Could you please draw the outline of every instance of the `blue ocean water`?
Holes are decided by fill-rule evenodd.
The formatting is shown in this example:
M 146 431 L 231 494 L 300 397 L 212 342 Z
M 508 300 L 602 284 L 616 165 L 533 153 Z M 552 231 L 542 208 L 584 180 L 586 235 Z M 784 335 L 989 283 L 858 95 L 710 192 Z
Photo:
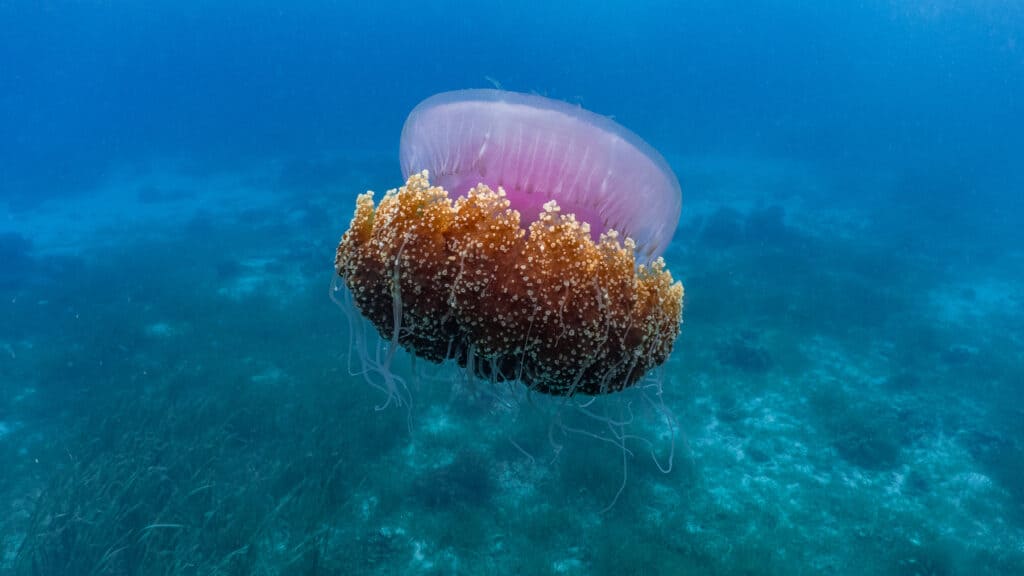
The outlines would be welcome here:
M 0 573 L 25 574 L 1024 574 L 1024 173 L 1024 4 L 995 0 L 820 2 L 453 2 L 0 2 Z M 671 423 L 636 394 L 611 405 L 634 415 L 621 445 L 587 427 L 585 413 L 530 398 L 513 386 L 494 391 L 449 366 L 433 366 L 399 354 L 393 369 L 411 382 L 413 405 L 377 410 L 382 396 L 359 376 L 353 345 L 384 346 L 330 300 L 335 247 L 350 221 L 357 193 L 399 187 L 398 142 L 403 120 L 416 103 L 440 91 L 485 87 L 537 93 L 611 116 L 663 152 L 683 188 L 683 217 L 665 262 L 686 287 L 684 323 L 673 354 L 657 376 Z M 661 470 L 673 445 L 673 467 Z

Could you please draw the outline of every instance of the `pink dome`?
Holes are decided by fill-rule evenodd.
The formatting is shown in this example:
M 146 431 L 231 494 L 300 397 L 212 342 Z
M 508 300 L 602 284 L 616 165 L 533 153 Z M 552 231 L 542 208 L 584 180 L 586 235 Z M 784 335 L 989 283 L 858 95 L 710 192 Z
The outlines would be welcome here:
M 637 259 L 650 260 L 660 255 L 672 239 L 681 211 L 681 193 L 677 178 L 662 156 L 635 134 L 610 119 L 569 104 L 539 96 L 495 90 L 466 90 L 441 93 L 422 101 L 408 116 L 401 135 L 400 158 L 404 178 L 427 169 L 432 182 L 447 189 L 454 197 L 461 196 L 478 183 L 504 188 L 513 208 L 520 212 L 524 226 L 536 220 L 544 203 L 554 198 L 564 214 L 572 213 L 590 225 L 593 238 L 612 228 L 637 242 Z

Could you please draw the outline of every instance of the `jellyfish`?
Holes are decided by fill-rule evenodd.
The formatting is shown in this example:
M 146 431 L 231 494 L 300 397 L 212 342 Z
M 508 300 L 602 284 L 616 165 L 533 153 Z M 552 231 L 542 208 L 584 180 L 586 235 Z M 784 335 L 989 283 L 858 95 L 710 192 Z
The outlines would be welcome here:
M 335 266 L 355 305 L 387 341 L 431 362 L 455 361 L 471 375 L 496 382 L 517 381 L 534 391 L 555 396 L 602 395 L 632 387 L 668 358 L 681 327 L 684 291 L 660 257 L 672 237 L 680 216 L 681 194 L 677 179 L 661 155 L 633 133 L 612 120 L 569 104 L 538 96 L 495 90 L 468 90 L 440 93 L 420 103 L 408 116 L 401 135 L 400 159 L 405 185 L 387 192 L 376 205 L 371 191 L 358 197 L 354 216 L 337 249 Z

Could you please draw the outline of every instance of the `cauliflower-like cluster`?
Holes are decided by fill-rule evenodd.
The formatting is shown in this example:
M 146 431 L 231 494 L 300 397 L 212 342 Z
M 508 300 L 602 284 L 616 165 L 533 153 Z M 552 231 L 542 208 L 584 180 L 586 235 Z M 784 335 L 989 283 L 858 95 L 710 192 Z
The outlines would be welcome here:
M 337 250 L 335 266 L 358 307 L 386 339 L 395 339 L 415 355 L 437 362 L 452 358 L 475 374 L 496 381 L 517 379 L 534 390 L 554 395 L 603 394 L 628 388 L 668 357 L 680 328 L 684 289 L 665 268 L 660 258 L 648 266 L 635 266 L 634 243 L 628 238 L 621 244 L 614 230 L 602 235 L 598 243 L 591 240 L 588 224 L 562 214 L 554 200 L 547 203 L 539 218 L 524 231 L 504 192 L 480 185 L 453 202 L 444 188 L 430 186 L 427 172 L 412 175 L 404 187 L 389 191 L 375 208 L 372 192 L 359 196 L 354 217 Z

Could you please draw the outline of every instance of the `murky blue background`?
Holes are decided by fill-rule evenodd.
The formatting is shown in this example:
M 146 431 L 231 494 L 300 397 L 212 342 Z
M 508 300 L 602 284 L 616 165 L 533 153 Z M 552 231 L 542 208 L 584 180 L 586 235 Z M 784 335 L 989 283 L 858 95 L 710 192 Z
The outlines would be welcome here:
M 1024 573 L 1024 256 L 1021 227 L 1024 204 L 1024 7 L 1002 1 L 732 2 L 473 3 L 467 2 L 0 2 L 0 571 L 21 574 L 495 573 L 1012 574 Z M 675 467 L 662 474 L 641 442 L 628 447 L 628 480 L 614 508 L 603 511 L 622 484 L 622 450 L 557 425 L 557 406 L 533 406 L 512 389 L 501 398 L 475 394 L 457 370 L 397 359 L 395 371 L 417 381 L 414 407 L 374 411 L 381 397 L 350 371 L 350 343 L 378 345 L 372 332 L 354 332 L 328 296 L 335 245 L 349 222 L 356 193 L 401 185 L 396 149 L 403 120 L 415 104 L 438 91 L 495 86 L 559 98 L 614 117 L 661 150 L 678 175 L 685 195 L 682 221 L 665 261 L 688 290 L 684 325 L 675 352 L 659 376 L 676 428 L 638 408 L 631 431 L 665 449 L 675 442 Z M 642 396 L 615 400 L 642 407 Z

